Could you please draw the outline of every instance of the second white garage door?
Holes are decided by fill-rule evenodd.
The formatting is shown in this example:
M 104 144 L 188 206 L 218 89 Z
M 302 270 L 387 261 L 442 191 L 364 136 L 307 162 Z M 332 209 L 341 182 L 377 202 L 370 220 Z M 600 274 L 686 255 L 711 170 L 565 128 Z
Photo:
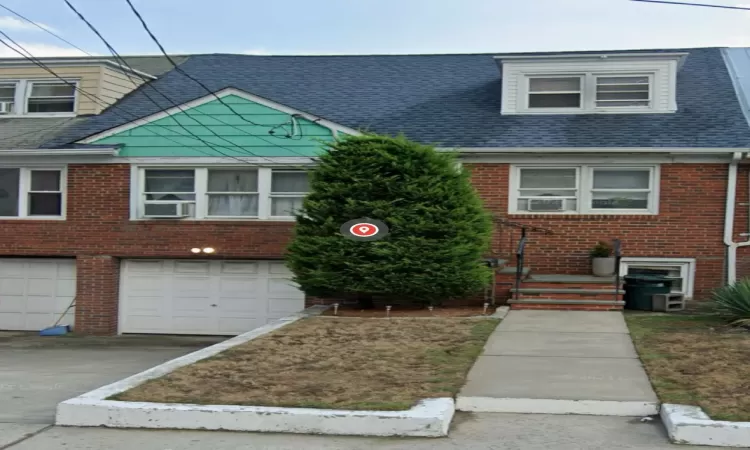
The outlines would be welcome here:
M 300 311 L 304 308 L 304 294 L 292 284 L 289 278 L 291 274 L 281 261 L 209 261 L 165 260 L 125 260 L 122 264 L 120 315 L 120 333 L 200 334 L 213 335 L 236 335 L 261 326 L 272 320 Z

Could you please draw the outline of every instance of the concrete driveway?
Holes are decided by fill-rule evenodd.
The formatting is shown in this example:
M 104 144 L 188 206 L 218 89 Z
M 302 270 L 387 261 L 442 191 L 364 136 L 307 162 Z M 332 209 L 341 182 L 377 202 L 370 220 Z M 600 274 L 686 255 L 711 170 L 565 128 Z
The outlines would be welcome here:
M 28 333 L 0 332 L 0 449 L 28 434 L 44 429 L 53 423 L 56 406 L 59 402 L 147 369 L 155 365 L 220 341 L 225 338 L 208 337 L 142 336 L 108 337 L 76 337 L 72 336 L 44 337 Z

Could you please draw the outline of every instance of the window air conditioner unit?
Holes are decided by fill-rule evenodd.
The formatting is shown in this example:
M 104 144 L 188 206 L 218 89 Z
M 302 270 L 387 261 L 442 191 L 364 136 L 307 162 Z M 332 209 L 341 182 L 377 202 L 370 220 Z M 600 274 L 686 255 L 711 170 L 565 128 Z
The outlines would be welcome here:
M 173 203 L 146 203 L 144 209 L 144 218 L 161 218 L 165 219 L 184 218 L 193 216 L 194 207 L 195 207 L 194 203 L 175 202 Z
M 11 112 L 12 108 L 12 104 L 8 102 L 0 102 L 0 114 L 8 114 Z
M 528 199 L 528 211 L 542 211 L 546 212 L 555 211 L 564 211 L 564 199 L 556 199 L 553 198 L 549 199 Z

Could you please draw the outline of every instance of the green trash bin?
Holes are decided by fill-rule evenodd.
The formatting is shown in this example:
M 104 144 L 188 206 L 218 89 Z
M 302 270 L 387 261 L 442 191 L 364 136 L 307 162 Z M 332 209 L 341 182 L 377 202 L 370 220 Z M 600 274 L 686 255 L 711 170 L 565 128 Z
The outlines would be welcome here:
M 624 287 L 625 293 L 624 297 L 625 305 L 625 309 L 651 311 L 653 310 L 652 296 L 655 294 L 667 294 L 671 292 L 671 280 L 667 277 L 655 275 L 629 275 L 624 277 L 625 282 Z

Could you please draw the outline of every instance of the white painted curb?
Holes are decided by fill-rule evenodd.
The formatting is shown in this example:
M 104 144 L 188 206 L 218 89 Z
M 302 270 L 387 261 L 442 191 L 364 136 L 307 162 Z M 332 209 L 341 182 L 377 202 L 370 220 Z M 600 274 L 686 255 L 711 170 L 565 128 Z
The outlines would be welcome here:
M 569 414 L 615 416 L 643 416 L 654 415 L 659 412 L 659 405 L 655 402 L 623 401 L 577 400 L 510 398 L 477 397 L 457 396 L 456 409 L 460 411 L 477 412 L 512 413 L 537 414 Z
M 408 436 L 437 437 L 446 436 L 455 410 L 453 398 L 424 399 L 411 409 L 404 411 L 365 411 L 223 405 L 176 404 L 106 400 L 113 395 L 126 391 L 151 379 L 158 378 L 179 368 L 213 356 L 232 347 L 242 344 L 301 319 L 303 314 L 281 319 L 259 328 L 214 345 L 164 363 L 140 373 L 65 401 L 57 405 L 56 425 L 67 426 L 99 426 L 120 428 L 193 429 L 351 435 L 378 436 Z
M 700 407 L 675 404 L 662 404 L 660 415 L 672 443 L 730 447 L 750 447 L 750 422 L 715 421 L 710 419 Z

